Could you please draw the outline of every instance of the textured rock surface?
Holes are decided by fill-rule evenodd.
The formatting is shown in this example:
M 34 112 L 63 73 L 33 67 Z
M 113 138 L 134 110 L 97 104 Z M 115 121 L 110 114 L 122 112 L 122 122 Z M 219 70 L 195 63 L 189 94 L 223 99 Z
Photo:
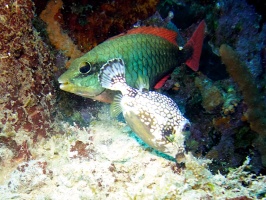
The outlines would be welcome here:
M 186 169 L 181 169 L 177 168 L 175 163 L 166 159 L 162 156 L 143 144 L 123 123 L 119 123 L 116 121 L 107 120 L 93 122 L 90 128 L 80 129 L 76 126 L 63 125 L 66 134 L 55 135 L 48 139 L 44 140 L 30 149 L 35 159 L 18 164 L 12 164 L 13 168 L 10 167 L 8 171 L 0 170 L 0 195 L 2 200 L 13 199 L 52 199 L 56 200 L 85 199 L 197 199 L 227 199 L 245 196 L 254 199 L 260 194 L 265 193 L 265 177 L 260 176 L 256 177 L 244 170 L 248 168 L 249 159 L 242 166 L 232 171 L 225 176 L 219 174 L 213 175 L 208 168 L 208 160 L 197 159 L 189 154 L 185 157 L 187 158 Z M 4 153 L 6 149 L 0 148 Z
M 33 138 L 36 140 L 38 136 L 44 136 L 53 130 L 53 124 L 52 110 L 55 100 L 54 101 L 53 73 L 54 67 L 53 60 L 47 47 L 42 41 L 32 26 L 32 21 L 34 16 L 33 7 L 33 2 L 29 0 L 11 1 L 1 0 L 0 15 L 0 72 L 1 70 L 0 79 L 0 123 L 0 127 L 1 135 L 6 136 L 10 136 L 14 135 L 20 130 L 24 130 L 31 133 Z

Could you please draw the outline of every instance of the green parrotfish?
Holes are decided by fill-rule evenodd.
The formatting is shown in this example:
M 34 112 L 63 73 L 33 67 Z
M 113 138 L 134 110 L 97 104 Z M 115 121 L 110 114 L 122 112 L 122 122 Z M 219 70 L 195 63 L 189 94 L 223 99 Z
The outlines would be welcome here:
M 102 87 L 98 79 L 99 72 L 102 65 L 113 58 L 120 58 L 125 62 L 126 68 L 126 78 L 128 86 L 140 88 L 140 82 L 148 90 L 153 89 L 161 79 L 172 72 L 174 68 L 184 63 L 194 71 L 198 70 L 199 63 L 203 42 L 205 30 L 205 22 L 202 21 L 188 42 L 181 49 L 176 42 L 177 36 L 177 32 L 163 28 L 155 27 L 141 27 L 132 29 L 127 32 L 111 38 L 105 41 L 94 48 L 81 57 L 74 60 L 71 64 L 68 70 L 59 77 L 60 89 L 85 97 L 105 102 L 112 102 L 115 92 Z
M 154 91 L 144 91 L 128 86 L 125 76 L 125 66 L 123 60 L 114 58 L 103 65 L 99 73 L 99 81 L 103 87 L 112 90 L 119 90 L 122 94 L 117 96 L 113 102 L 116 106 L 110 107 L 115 109 L 117 109 L 111 112 L 122 112 L 127 123 L 136 134 L 147 144 L 157 150 L 176 158 L 178 162 L 182 162 L 184 157 L 185 147 L 184 142 L 186 133 L 190 125 L 189 121 L 183 116 L 178 107 L 172 99 L 164 95 Z

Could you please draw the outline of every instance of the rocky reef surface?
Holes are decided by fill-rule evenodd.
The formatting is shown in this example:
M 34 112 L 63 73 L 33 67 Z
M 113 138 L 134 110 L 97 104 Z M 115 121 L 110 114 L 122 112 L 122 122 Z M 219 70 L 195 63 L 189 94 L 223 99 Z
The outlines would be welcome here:
M 55 67 L 53 57 L 48 46 L 42 40 L 38 33 L 32 25 L 34 14 L 34 5 L 32 1 L 23 0 L 21 1 L 9 1 L 1 0 L 0 17 L 1 30 L 0 43 L 0 68 L 1 72 L 0 79 L 0 132 L 0 143 L 8 144 L 13 151 L 17 151 L 22 146 L 28 142 L 22 138 L 18 141 L 13 141 L 12 137 L 14 137 L 22 132 L 26 135 L 30 135 L 31 139 L 35 141 L 42 137 L 46 137 L 48 133 L 57 132 L 57 128 L 54 126 L 55 106 L 55 101 L 56 97 L 54 83 L 54 71 Z
M 266 178 L 263 176 L 257 176 L 248 173 L 249 163 L 249 158 L 239 168 L 233 169 L 225 176 L 220 173 L 213 175 L 207 167 L 211 160 L 198 159 L 190 154 L 186 155 L 187 160 L 185 169 L 181 169 L 177 168 L 175 162 L 167 159 L 162 155 L 154 151 L 138 139 L 124 123 L 105 119 L 109 118 L 106 112 L 108 108 L 103 108 L 101 116 L 102 120 L 92 121 L 90 128 L 80 128 L 76 126 L 71 126 L 67 124 L 62 124 L 66 134 L 52 136 L 48 139 L 44 139 L 34 146 L 30 146 L 29 150 L 34 158 L 28 161 L 22 162 L 17 165 L 4 163 L 5 167 L 2 167 L 0 175 L 0 193 L 1 199 L 97 199 L 200 199 L 260 199 L 261 195 L 265 194 L 265 184 Z M 12 153 L 6 148 L 1 147 L 1 155 L 4 154 L 8 157 L 12 157 Z

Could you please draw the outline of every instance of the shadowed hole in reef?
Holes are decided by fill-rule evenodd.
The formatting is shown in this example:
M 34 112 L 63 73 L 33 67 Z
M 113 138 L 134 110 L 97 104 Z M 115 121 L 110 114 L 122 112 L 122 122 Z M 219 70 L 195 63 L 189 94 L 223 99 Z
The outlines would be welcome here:
M 62 120 L 67 122 L 73 125 L 74 123 L 80 126 L 84 127 L 88 127 L 89 125 L 92 120 L 98 119 L 98 114 L 104 104 L 103 103 L 86 98 L 62 91 L 60 91 L 60 93 L 58 101 L 57 101 Z

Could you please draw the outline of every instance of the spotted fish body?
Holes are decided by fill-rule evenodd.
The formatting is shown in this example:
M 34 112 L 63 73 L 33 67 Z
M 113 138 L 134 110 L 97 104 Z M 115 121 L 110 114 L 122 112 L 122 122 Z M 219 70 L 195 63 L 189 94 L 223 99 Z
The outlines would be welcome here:
M 178 154 L 184 153 L 184 141 L 185 137 L 184 132 L 189 125 L 189 122 L 182 114 L 175 103 L 169 97 L 153 91 L 148 91 L 144 92 L 140 90 L 131 87 L 127 85 L 125 77 L 125 69 L 123 60 L 119 59 L 113 59 L 104 64 L 99 73 L 99 80 L 103 88 L 104 87 L 113 90 L 119 90 L 123 94 L 117 100 L 126 121 L 134 132 L 147 144 L 157 150 L 174 157 Z
M 112 38 L 100 44 L 87 53 L 83 56 L 74 60 L 68 70 L 58 78 L 61 89 L 81 96 L 94 99 L 105 102 L 112 102 L 111 92 L 102 87 L 101 86 L 98 80 L 98 74 L 102 65 L 112 58 L 121 58 L 126 64 L 125 70 L 127 83 L 132 87 L 137 87 L 136 83 L 140 77 L 150 86 L 149 90 L 164 76 L 170 73 L 178 66 L 185 62 L 190 67 L 196 71 L 198 68 L 202 45 L 203 40 L 205 23 L 202 22 L 191 38 L 181 51 L 176 41 L 177 33 L 163 28 L 153 27 L 142 27 L 130 30 L 126 33 Z

